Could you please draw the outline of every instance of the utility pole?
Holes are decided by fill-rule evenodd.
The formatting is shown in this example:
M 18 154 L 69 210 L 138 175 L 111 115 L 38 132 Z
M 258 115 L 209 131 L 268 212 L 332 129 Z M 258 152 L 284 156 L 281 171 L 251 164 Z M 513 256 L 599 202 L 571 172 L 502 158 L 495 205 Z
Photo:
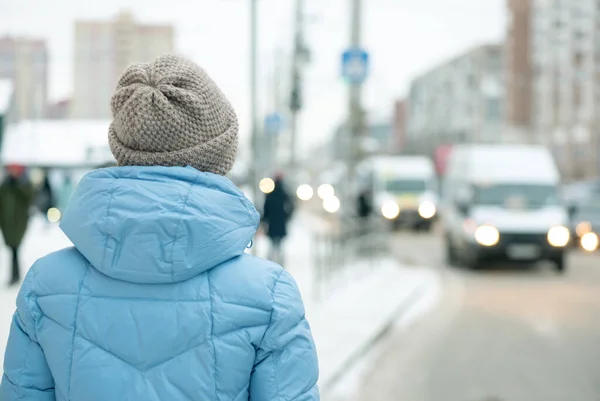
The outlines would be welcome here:
M 251 175 L 253 201 L 257 205 L 260 194 L 258 186 L 259 181 L 258 160 L 260 153 L 259 147 L 258 116 L 257 61 L 258 43 L 257 31 L 258 7 L 257 0 L 250 0 L 250 97 L 251 123 Z
M 350 159 L 348 167 L 348 177 L 350 186 L 355 180 L 355 173 L 356 167 L 362 157 L 362 139 L 364 128 L 364 113 L 362 105 L 362 83 L 350 83 L 349 96 L 348 119 L 351 137 L 350 144 Z M 351 18 L 350 25 L 350 46 L 355 49 L 361 48 L 361 38 L 362 0 L 352 0 Z
M 272 114 L 281 115 L 282 104 L 281 103 L 281 80 L 282 58 L 283 53 L 281 49 L 277 48 L 274 55 L 274 65 L 272 75 Z M 270 144 L 271 171 L 279 167 L 279 142 L 280 130 L 278 129 L 276 133 L 271 133 L 272 135 L 269 142 Z
M 290 103 L 290 149 L 289 174 L 295 181 L 297 172 L 297 140 L 298 118 L 298 113 L 302 107 L 302 67 L 303 57 L 306 56 L 306 49 L 304 43 L 304 0 L 296 0 L 295 6 L 294 21 L 295 26 L 294 35 L 294 41 L 292 57 L 292 85 Z
M 283 62 L 283 51 L 281 48 L 277 48 L 274 55 L 274 64 L 273 87 L 272 99 L 273 105 L 273 110 L 276 112 L 280 111 L 282 106 L 281 99 L 282 68 Z
M 251 123 L 251 162 L 250 175 L 253 201 L 256 207 L 258 207 L 260 194 L 259 187 L 259 180 L 260 180 L 258 168 L 260 151 L 259 147 L 258 110 L 258 79 L 257 75 L 258 47 L 257 23 L 258 17 L 258 0 L 250 0 L 250 66 L 250 97 Z M 254 255 L 259 255 L 256 242 L 250 252 Z

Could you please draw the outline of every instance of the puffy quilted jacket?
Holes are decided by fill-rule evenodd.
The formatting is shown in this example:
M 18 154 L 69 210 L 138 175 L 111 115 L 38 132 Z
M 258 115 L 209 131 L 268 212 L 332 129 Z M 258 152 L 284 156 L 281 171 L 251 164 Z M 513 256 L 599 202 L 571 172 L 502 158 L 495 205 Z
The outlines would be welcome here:
M 183 167 L 118 167 L 93 171 L 81 181 L 60 226 L 75 246 L 49 255 L 37 261 L 30 271 L 20 291 L 5 357 L 4 375 L 0 387 L 0 401 L 217 401 L 252 400 L 311 401 L 319 399 L 317 387 L 318 370 L 316 352 L 298 289 L 292 277 L 278 266 L 244 253 L 257 228 L 260 217 L 248 199 L 226 178 Z

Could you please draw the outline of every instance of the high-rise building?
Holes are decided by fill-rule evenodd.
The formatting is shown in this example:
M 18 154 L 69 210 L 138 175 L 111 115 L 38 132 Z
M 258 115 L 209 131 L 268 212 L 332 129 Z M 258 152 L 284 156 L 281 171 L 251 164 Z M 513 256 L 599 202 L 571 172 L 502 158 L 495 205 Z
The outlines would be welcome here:
M 530 51 L 532 59 L 533 80 L 531 110 L 531 121 L 538 140 L 554 148 L 556 156 L 566 175 L 571 178 L 582 178 L 588 176 L 596 176 L 600 170 L 600 160 L 598 156 L 600 127 L 600 49 L 598 45 L 600 38 L 600 5 L 597 0 L 533 0 L 531 20 L 531 42 Z
M 48 91 L 48 50 L 45 40 L 11 37 L 1 37 L 0 42 L 0 79 L 8 79 L 12 81 L 14 86 L 14 95 L 11 116 L 16 120 L 43 118 L 45 114 Z
M 402 99 L 403 100 L 396 100 L 394 104 L 393 116 L 394 138 L 392 145 L 392 151 L 395 153 L 400 153 L 403 149 L 406 140 L 407 118 L 407 104 L 406 100 Z
M 532 76 L 531 42 L 532 8 L 533 0 L 507 0 L 508 12 L 508 23 L 505 47 L 506 94 L 505 103 L 507 127 L 514 129 L 525 141 L 530 141 L 532 134 L 531 128 Z
M 506 139 L 503 131 L 505 118 L 504 101 L 505 96 L 503 46 L 494 44 L 490 44 L 477 47 L 441 65 L 411 82 L 408 100 L 407 134 L 405 144 L 407 151 L 431 154 L 438 146 L 465 142 L 493 143 L 502 142 Z
M 111 118 L 110 98 L 120 75 L 132 62 L 149 62 L 162 55 L 174 52 L 174 28 L 169 25 L 148 25 L 138 24 L 129 13 L 122 13 L 113 21 L 77 21 L 75 27 L 75 77 L 74 94 L 71 109 L 71 116 L 75 118 L 100 119 Z

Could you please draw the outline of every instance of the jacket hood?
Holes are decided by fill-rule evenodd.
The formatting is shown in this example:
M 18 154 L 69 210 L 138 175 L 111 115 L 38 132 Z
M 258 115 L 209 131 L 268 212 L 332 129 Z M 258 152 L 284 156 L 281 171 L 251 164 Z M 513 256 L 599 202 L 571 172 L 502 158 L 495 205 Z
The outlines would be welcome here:
M 60 227 L 85 258 L 100 272 L 115 279 L 139 283 L 171 283 L 187 280 L 243 253 L 255 234 L 259 221 L 259 215 L 253 205 L 229 179 L 214 174 L 201 172 L 191 167 L 140 167 L 132 166 L 100 169 L 87 174 L 80 182 L 63 217 Z

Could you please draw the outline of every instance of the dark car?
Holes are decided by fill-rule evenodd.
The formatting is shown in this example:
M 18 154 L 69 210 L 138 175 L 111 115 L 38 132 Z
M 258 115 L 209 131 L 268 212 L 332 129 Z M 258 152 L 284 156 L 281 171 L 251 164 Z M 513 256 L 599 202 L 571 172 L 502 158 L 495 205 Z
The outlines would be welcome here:
M 598 249 L 597 239 L 600 234 L 600 201 L 592 199 L 586 199 L 574 204 L 571 208 L 571 231 L 574 245 L 590 251 Z M 582 241 L 583 237 L 587 234 L 589 234 L 586 240 Z M 596 240 L 590 239 L 592 236 L 596 238 Z

